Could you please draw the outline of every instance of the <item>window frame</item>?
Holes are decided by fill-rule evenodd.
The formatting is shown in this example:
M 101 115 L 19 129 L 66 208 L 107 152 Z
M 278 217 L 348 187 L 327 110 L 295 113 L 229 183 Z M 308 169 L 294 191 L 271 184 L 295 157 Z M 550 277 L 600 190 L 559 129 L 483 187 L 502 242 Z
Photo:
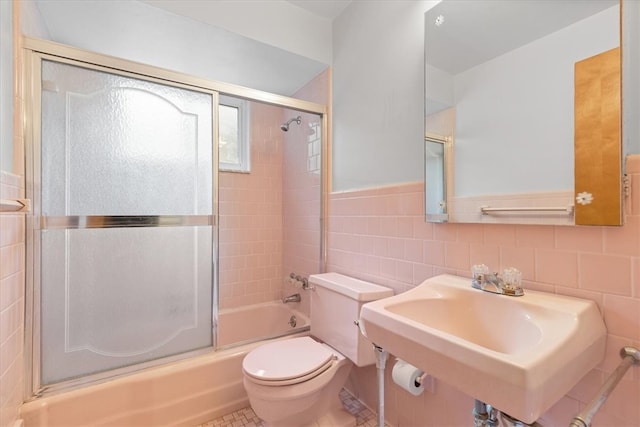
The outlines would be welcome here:
M 223 172 L 251 173 L 250 156 L 250 109 L 248 100 L 231 96 L 219 94 L 219 105 L 238 109 L 238 133 L 237 137 L 238 149 L 238 155 L 239 161 L 236 163 L 224 162 L 220 157 L 218 169 Z

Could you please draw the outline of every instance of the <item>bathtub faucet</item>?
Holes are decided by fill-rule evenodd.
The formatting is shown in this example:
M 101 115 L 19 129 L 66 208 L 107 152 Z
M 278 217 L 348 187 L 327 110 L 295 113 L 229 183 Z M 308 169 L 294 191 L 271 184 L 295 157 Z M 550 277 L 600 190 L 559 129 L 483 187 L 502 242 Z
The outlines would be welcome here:
M 282 302 L 285 303 L 295 302 L 299 302 L 301 301 L 301 297 L 299 293 L 295 293 L 297 294 L 293 294 L 284 298 L 283 298 Z

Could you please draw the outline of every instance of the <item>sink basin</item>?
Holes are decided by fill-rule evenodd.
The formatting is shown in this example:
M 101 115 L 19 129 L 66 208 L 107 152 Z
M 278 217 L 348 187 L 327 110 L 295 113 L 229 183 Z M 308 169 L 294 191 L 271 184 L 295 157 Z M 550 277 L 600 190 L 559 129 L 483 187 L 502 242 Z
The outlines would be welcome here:
M 456 387 L 473 398 L 480 400 L 526 423 L 531 423 L 567 393 L 577 382 L 604 358 L 606 329 L 596 304 L 591 301 L 541 292 L 525 291 L 525 296 L 517 297 L 487 293 L 471 287 L 471 279 L 448 275 L 441 275 L 427 280 L 420 285 L 404 293 L 365 304 L 362 308 L 360 322 L 365 335 L 373 342 L 394 355 L 416 366 L 435 377 Z

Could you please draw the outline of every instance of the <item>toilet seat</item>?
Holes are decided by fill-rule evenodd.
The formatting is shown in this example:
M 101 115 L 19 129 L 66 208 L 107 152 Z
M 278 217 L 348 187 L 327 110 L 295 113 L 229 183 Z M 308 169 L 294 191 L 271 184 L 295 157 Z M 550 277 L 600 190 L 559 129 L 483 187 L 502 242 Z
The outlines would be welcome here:
M 257 384 L 272 386 L 292 385 L 306 381 L 317 376 L 329 368 L 337 358 L 336 354 L 328 347 L 308 337 L 300 337 L 285 340 L 277 341 L 263 345 L 249 352 L 243 361 L 243 370 L 249 380 Z

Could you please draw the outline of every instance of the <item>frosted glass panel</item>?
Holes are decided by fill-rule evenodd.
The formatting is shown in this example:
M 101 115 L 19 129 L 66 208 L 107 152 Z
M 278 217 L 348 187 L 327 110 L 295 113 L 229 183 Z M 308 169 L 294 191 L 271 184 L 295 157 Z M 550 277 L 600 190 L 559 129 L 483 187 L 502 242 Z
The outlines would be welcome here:
M 182 222 L 153 221 L 158 216 L 198 217 L 210 220 L 212 215 L 213 139 L 213 94 L 190 90 L 49 61 L 42 61 L 42 125 L 40 201 L 42 216 L 64 218 L 51 228 L 45 220 L 39 234 L 40 260 L 39 288 L 40 292 L 41 384 L 45 385 L 213 346 L 213 226 L 173 226 Z M 104 216 L 90 224 L 118 224 L 112 228 L 82 228 L 89 222 L 71 221 L 68 216 Z M 109 219 L 114 216 L 132 216 L 146 219 L 130 227 Z
M 42 155 L 49 160 L 42 165 L 42 213 L 47 216 L 80 215 L 175 215 L 211 214 L 212 148 L 212 95 L 49 61 L 43 61 L 42 124 Z
M 49 230 L 42 233 L 42 275 L 45 286 L 41 290 L 42 320 L 42 379 L 44 384 L 150 360 L 212 345 L 211 324 L 211 227 L 160 227 L 156 228 L 133 228 L 66 230 Z
M 42 290 L 42 379 L 45 384 L 180 353 L 189 350 L 211 346 L 211 227 L 160 227 L 78 230 L 50 230 L 42 233 L 42 276 L 47 283 Z

